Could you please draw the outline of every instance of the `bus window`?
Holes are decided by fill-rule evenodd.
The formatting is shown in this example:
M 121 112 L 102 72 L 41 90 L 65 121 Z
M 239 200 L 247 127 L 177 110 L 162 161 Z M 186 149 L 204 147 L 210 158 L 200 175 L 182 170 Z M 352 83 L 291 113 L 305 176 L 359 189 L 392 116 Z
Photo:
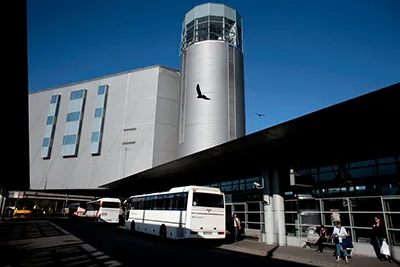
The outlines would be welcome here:
M 181 194 L 177 194 L 177 209 L 180 210 L 186 210 L 187 202 L 187 193 L 179 193 Z
M 195 206 L 209 207 L 220 208 L 224 208 L 223 196 L 221 195 L 212 194 L 195 192 L 193 194 L 193 201 L 192 205 Z
M 104 208 L 120 208 L 120 203 L 116 202 L 104 202 L 103 200 L 102 205 L 101 207 Z
M 130 206 L 129 209 L 135 210 L 133 209 L 138 209 L 139 202 L 137 201 L 140 199 L 136 198 L 132 198 L 130 202 Z
M 167 198 L 166 205 L 166 209 L 171 210 L 175 209 L 174 208 L 174 194 L 170 194 L 165 198 Z
M 145 199 L 144 197 L 140 197 L 138 200 L 138 209 L 140 210 L 144 210 L 145 208 L 145 203 L 144 199 Z
M 153 208 L 154 196 L 148 196 L 146 197 L 145 198 L 145 209 L 148 210 L 152 210 Z
M 157 210 L 161 210 L 165 209 L 164 204 L 164 195 L 158 195 L 154 196 L 155 200 L 155 204 L 154 209 Z

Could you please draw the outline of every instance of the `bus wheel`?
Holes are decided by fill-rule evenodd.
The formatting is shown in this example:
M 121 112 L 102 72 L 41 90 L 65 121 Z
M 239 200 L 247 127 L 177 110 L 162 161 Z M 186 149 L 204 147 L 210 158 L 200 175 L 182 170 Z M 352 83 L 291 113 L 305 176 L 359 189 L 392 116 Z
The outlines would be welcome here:
M 134 232 L 135 232 L 135 223 L 133 220 L 131 223 L 131 231 Z
M 166 240 L 167 238 L 167 230 L 165 225 L 163 225 L 160 227 L 160 231 L 159 234 L 161 240 Z

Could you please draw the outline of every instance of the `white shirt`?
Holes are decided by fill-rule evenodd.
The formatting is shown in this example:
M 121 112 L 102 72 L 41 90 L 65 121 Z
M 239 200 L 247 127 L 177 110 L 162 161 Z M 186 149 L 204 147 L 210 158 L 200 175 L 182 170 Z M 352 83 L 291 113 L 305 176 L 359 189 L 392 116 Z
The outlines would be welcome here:
M 338 235 L 339 243 L 342 243 L 342 239 L 346 236 L 348 235 L 346 229 L 342 226 L 340 229 L 335 226 L 333 231 L 333 235 L 334 237 L 336 232 Z
M 234 227 L 238 227 L 239 223 L 240 223 L 239 218 L 235 217 L 234 220 Z

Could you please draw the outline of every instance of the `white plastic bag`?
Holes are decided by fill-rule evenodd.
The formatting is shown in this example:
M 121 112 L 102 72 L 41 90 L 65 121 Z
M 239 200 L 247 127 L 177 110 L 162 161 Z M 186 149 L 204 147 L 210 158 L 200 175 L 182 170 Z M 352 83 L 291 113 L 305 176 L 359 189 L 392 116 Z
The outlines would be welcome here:
M 380 251 L 380 252 L 382 255 L 391 256 L 390 249 L 386 241 L 383 241 L 382 244 Z

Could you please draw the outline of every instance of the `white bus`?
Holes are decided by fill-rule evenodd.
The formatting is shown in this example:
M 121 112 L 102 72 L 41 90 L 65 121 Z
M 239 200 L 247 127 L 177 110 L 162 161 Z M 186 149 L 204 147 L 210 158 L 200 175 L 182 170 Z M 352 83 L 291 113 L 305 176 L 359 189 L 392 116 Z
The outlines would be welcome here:
M 125 228 L 136 231 L 159 236 L 162 239 L 224 239 L 226 234 L 225 215 L 225 203 L 224 193 L 217 188 L 213 188 L 200 186 L 187 186 L 181 187 L 173 188 L 167 192 L 149 194 L 145 195 L 132 196 L 126 201 L 125 224 Z
M 119 223 L 119 218 L 121 206 L 121 201 L 117 198 L 102 198 L 92 201 L 86 203 L 86 209 L 85 213 L 81 216 L 86 221 L 90 221 L 96 223 Z

